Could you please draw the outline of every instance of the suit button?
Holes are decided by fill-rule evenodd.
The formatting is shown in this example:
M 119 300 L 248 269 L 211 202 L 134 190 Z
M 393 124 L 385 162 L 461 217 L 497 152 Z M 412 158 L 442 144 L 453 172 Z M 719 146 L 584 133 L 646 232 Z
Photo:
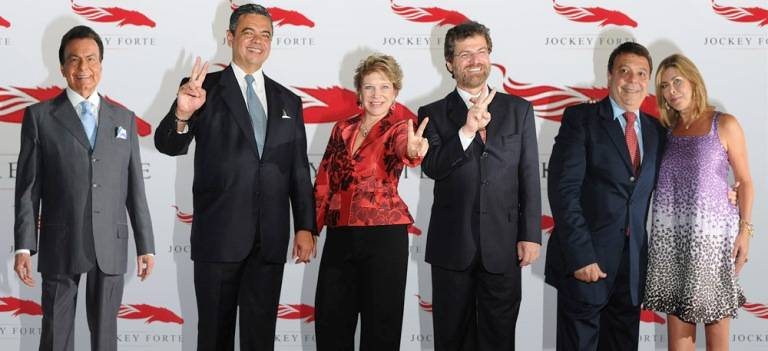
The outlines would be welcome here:
M 629 181 L 634 183 L 636 180 L 637 179 L 633 176 L 632 175 L 629 179 Z
M 94 184 L 96 183 L 92 184 L 93 189 L 94 188 L 98 188 L 99 186 L 99 184 Z
M 94 162 L 98 162 L 98 159 L 94 157 L 92 157 L 91 161 Z
M 486 158 L 488 157 L 488 153 L 489 152 L 485 151 L 481 154 L 481 158 Z
M 94 210 L 93 213 L 95 214 L 99 214 L 102 212 L 99 210 Z
M 486 185 L 488 184 L 488 181 L 486 180 L 484 180 L 480 183 L 485 186 Z

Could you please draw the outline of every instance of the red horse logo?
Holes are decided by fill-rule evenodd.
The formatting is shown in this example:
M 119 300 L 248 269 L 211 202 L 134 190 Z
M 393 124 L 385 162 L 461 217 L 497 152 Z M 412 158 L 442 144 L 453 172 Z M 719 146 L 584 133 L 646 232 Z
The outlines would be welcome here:
M 741 307 L 745 310 L 749 312 L 758 318 L 764 319 L 768 319 L 768 305 L 756 303 L 747 302 Z
M 432 304 L 422 299 L 420 295 L 418 294 L 414 295 L 418 298 L 420 308 L 426 312 L 430 312 L 431 313 L 433 308 Z
M 118 318 L 127 319 L 145 319 L 145 324 L 149 324 L 155 322 L 181 324 L 183 324 L 183 319 L 167 308 L 154 306 L 146 304 L 129 304 L 127 305 L 121 305 L 118 314 Z
M 413 235 L 415 236 L 419 236 L 422 234 L 422 230 L 414 225 L 413 224 L 409 224 L 407 228 L 408 233 Z
M 295 320 L 299 319 L 304 320 L 304 323 L 308 323 L 313 322 L 315 317 L 314 315 L 315 311 L 314 307 L 309 305 L 303 304 L 279 304 L 278 306 L 277 317 L 281 319 Z
M 9 28 L 11 25 L 9 21 L 0 16 L 0 27 L 2 27 Z
M 554 229 L 554 220 L 552 216 L 545 215 L 541 215 L 541 225 L 542 231 L 543 231 L 548 234 L 552 234 L 552 233 Z
M 503 88 L 507 93 L 521 97 L 532 103 L 536 114 L 540 118 L 557 122 L 561 121 L 563 112 L 567 107 L 590 101 L 598 101 L 608 96 L 608 89 L 603 87 L 568 87 L 562 88 L 544 85 L 535 85 L 518 82 L 508 78 L 503 84 Z M 643 113 L 653 116 L 659 116 L 655 95 L 649 95 L 644 100 L 640 108 Z M 502 66 L 498 64 L 493 64 L 501 70 L 503 74 L 506 74 L 506 69 Z
M 644 309 L 641 310 L 640 320 L 643 322 L 648 323 L 665 324 L 666 322 L 664 318 L 658 314 L 652 311 Z
M 582 7 L 564 6 L 557 4 L 555 0 L 553 0 L 553 7 L 557 13 L 572 21 L 586 23 L 595 23 L 599 22 L 599 26 L 602 27 L 609 25 L 637 27 L 638 23 L 625 14 L 619 11 L 605 9 L 601 7 Z
M 186 224 L 191 224 L 193 221 L 193 213 L 187 213 L 180 210 L 176 205 L 172 205 L 172 206 L 176 211 L 176 216 L 179 221 Z
M 277 7 L 271 7 L 267 8 L 274 25 L 279 27 L 284 25 L 305 26 L 311 28 L 315 26 L 315 23 L 304 15 L 294 10 L 288 10 Z M 230 0 L 230 8 L 234 11 L 240 6 L 236 4 L 232 0 Z
M 712 0 L 711 2 L 714 12 L 722 16 L 731 21 L 745 23 L 750 23 L 759 22 L 758 26 L 762 27 L 768 25 L 768 10 L 760 7 L 741 7 L 721 6 L 717 4 Z
M 435 23 L 439 26 L 452 25 L 457 25 L 469 20 L 466 16 L 456 11 L 448 10 L 436 7 L 416 7 L 402 6 L 398 5 L 392 0 L 391 3 L 391 8 L 394 13 L 411 22 L 430 23 Z
M 294 87 L 302 96 L 302 100 L 305 123 L 329 123 L 347 119 L 359 114 L 362 112 L 357 103 L 357 96 L 355 92 L 338 86 L 334 86 L 329 88 L 316 88 Z M 394 113 L 403 115 L 416 121 L 416 115 L 406 107 L 400 103 L 396 103 Z
M 32 316 L 38 316 L 42 315 L 42 310 L 40 305 L 34 301 L 30 300 L 25 300 L 10 296 L 6 296 L 4 297 L 0 297 L 0 312 L 13 312 L 12 315 L 13 317 L 25 314 Z
M 0 122 L 13 123 L 22 123 L 25 108 L 36 103 L 52 99 L 62 93 L 63 89 L 55 86 L 44 88 L 0 87 Z M 152 129 L 150 124 L 145 121 L 136 115 L 137 131 L 138 135 L 142 136 L 146 136 L 150 134 Z M 123 107 L 125 106 L 108 96 L 104 96 L 105 99 L 119 106 Z
M 76 4 L 74 0 L 70 0 L 72 11 L 90 21 L 102 23 L 117 23 L 118 28 L 126 25 L 143 26 L 154 28 L 157 24 L 145 15 L 137 11 L 123 9 L 118 7 L 100 8 L 102 7 L 81 6 Z

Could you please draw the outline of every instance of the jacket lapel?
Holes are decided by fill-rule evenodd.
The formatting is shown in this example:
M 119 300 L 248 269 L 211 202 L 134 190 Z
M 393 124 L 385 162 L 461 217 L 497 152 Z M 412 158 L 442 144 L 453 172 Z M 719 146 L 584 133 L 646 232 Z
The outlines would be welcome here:
M 508 112 L 505 104 L 501 103 L 500 99 L 494 98 L 488 106 L 488 110 L 491 115 L 491 119 L 489 123 L 486 128 L 486 144 L 491 143 L 495 144 L 498 142 L 496 137 L 499 133 L 499 129 L 504 121 L 500 120 L 506 116 L 510 112 Z
M 94 152 L 99 151 L 106 151 L 105 149 L 109 144 L 112 138 L 116 138 L 116 126 L 120 124 L 116 120 L 115 122 L 116 114 L 111 105 L 102 97 L 100 97 L 100 101 L 98 115 L 98 122 L 96 140 L 94 148 Z
M 250 116 L 247 109 L 247 106 L 231 66 L 229 66 L 222 71 L 219 83 L 222 89 L 221 95 L 229 109 L 232 117 L 240 128 L 251 146 L 251 149 L 258 158 L 259 156 L 253 128 Z
M 658 142 L 658 138 L 663 137 L 657 133 L 655 127 L 651 121 L 649 116 L 641 112 L 640 115 L 642 139 L 643 139 L 643 155 L 640 172 L 641 175 L 645 169 L 653 166 L 656 162 L 656 158 Z
M 64 91 L 56 97 L 54 102 L 53 113 L 58 122 L 62 124 L 68 132 L 78 140 L 82 146 L 88 150 L 92 149 L 90 143 L 87 137 L 83 126 L 76 112 L 68 99 L 65 91 Z
M 267 117 L 267 132 L 266 130 L 264 153 L 271 149 L 266 146 L 270 144 L 270 140 L 276 138 L 270 138 L 270 130 L 274 133 L 277 132 L 275 123 L 279 123 L 284 111 L 284 104 L 276 82 L 275 82 L 264 74 L 264 81 L 267 100 L 267 109 L 266 113 Z
M 601 125 L 616 148 L 624 162 L 626 169 L 631 173 L 633 173 L 628 150 L 624 133 L 621 129 L 620 123 L 613 118 L 613 113 L 609 97 L 605 97 L 599 104 L 598 111 Z
M 466 120 L 466 115 L 468 111 L 466 105 L 461 98 L 456 89 L 450 93 L 450 94 L 446 96 L 446 109 L 447 115 L 454 125 L 459 128 L 465 124 Z

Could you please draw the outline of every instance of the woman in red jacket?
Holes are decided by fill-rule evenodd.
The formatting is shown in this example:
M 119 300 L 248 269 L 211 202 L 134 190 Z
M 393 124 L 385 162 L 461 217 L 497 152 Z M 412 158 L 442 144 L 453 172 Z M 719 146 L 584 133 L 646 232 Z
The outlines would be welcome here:
M 354 350 L 354 337 L 359 312 L 361 319 L 360 348 L 364 350 L 398 350 L 400 345 L 408 256 L 408 241 L 407 226 L 413 222 L 406 205 L 398 194 L 398 182 L 404 166 L 417 166 L 428 149 L 428 142 L 422 135 L 427 119 L 414 131 L 413 120 L 395 110 L 395 99 L 402 85 L 402 71 L 393 57 L 385 55 L 371 55 L 358 65 L 354 79 L 362 114 L 335 124 L 316 177 L 315 190 L 318 231 L 328 225 L 328 230 L 321 262 L 316 294 L 316 341 L 318 350 Z

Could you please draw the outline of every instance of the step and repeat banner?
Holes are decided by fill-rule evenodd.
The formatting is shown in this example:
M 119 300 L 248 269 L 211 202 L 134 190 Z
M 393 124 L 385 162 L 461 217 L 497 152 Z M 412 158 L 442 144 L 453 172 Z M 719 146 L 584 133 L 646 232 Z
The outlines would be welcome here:
M 554 224 L 546 200 L 547 163 L 564 107 L 606 96 L 606 66 L 610 51 L 621 42 L 636 41 L 648 46 L 656 62 L 673 53 L 684 53 L 700 67 L 715 106 L 736 116 L 745 130 L 756 193 L 753 217 L 756 230 L 749 261 L 740 278 L 748 300 L 731 327 L 731 344 L 734 350 L 768 350 L 768 286 L 761 271 L 768 263 L 768 243 L 766 211 L 768 164 L 763 141 L 768 133 L 768 3 L 764 0 L 682 0 L 678 1 L 580 0 L 460 0 L 426 1 L 422 0 L 310 1 L 263 1 L 273 16 L 275 31 L 272 51 L 264 72 L 302 97 L 308 138 L 308 155 L 314 172 L 322 157 L 333 122 L 351 117 L 357 110 L 352 79 L 357 62 L 375 51 L 392 55 L 401 63 L 405 78 L 398 100 L 408 114 L 452 91 L 454 82 L 445 68 L 442 52 L 447 29 L 469 18 L 491 27 L 494 68 L 488 83 L 497 89 L 532 101 L 537 116 L 543 205 L 542 235 L 545 246 Z M 144 283 L 135 278 L 135 261 L 129 261 L 123 304 L 120 310 L 118 342 L 122 350 L 195 350 L 197 320 L 189 239 L 192 210 L 193 147 L 189 155 L 171 159 L 153 148 L 153 131 L 172 103 L 180 80 L 189 73 L 196 55 L 213 63 L 210 70 L 220 70 L 230 62 L 231 52 L 224 35 L 232 8 L 249 0 L 202 0 L 180 1 L 124 0 L 4 0 L 0 4 L 0 214 L 0 350 L 36 350 L 41 320 L 39 277 L 37 289 L 21 285 L 13 272 L 13 194 L 23 108 L 54 97 L 66 86 L 56 55 L 62 33 L 78 23 L 91 26 L 103 37 L 105 48 L 100 93 L 137 113 L 146 187 L 156 239 L 156 265 L 153 275 Z M 399 190 L 417 222 L 410 229 L 410 257 L 401 347 L 404 351 L 433 349 L 430 267 L 423 261 L 433 184 L 418 167 L 404 171 Z M 320 257 L 308 265 L 286 264 L 275 342 L 278 350 L 314 350 L 314 294 Z M 523 273 L 523 298 L 517 330 L 517 345 L 520 350 L 554 349 L 556 292 L 543 282 L 545 248 L 540 259 Z M 640 339 L 641 350 L 666 348 L 666 316 L 643 312 Z M 77 350 L 88 349 L 88 330 L 81 293 L 76 324 Z M 642 108 L 647 112 L 655 113 L 653 94 Z M 703 347 L 703 328 L 698 343 Z

